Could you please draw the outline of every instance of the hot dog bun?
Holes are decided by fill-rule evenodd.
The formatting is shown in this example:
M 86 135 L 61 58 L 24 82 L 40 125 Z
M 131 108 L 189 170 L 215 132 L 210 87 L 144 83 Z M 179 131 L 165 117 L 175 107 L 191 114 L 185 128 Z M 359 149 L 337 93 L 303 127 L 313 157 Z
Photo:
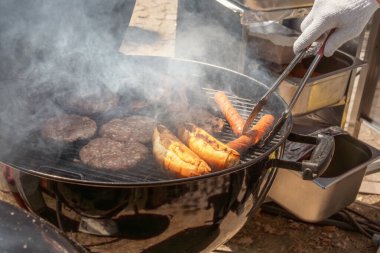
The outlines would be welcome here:
M 206 161 L 209 166 L 216 170 L 224 169 L 235 165 L 239 163 L 240 159 L 240 154 L 236 151 L 219 141 L 204 130 L 191 123 L 187 123 L 179 129 L 179 138 L 195 153 L 201 158 Z
M 155 156 L 157 162 L 161 167 L 166 169 L 177 175 L 179 177 L 189 177 L 202 175 L 211 172 L 211 168 L 197 155 L 187 147 L 168 129 L 162 125 L 158 125 L 154 130 L 152 139 L 153 147 L 153 152 Z

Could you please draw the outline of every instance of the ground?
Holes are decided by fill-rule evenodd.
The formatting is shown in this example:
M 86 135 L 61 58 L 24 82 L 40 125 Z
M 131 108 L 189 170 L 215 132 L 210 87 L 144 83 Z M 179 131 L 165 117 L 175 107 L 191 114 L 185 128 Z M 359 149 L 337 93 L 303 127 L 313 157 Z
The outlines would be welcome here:
M 370 239 L 359 233 L 340 229 L 334 226 L 323 226 L 299 222 L 289 219 L 260 212 L 248 222 L 242 230 L 229 242 L 222 248 L 225 252 L 248 253 L 264 252 L 268 253 L 275 252 L 288 252 L 301 253 L 305 252 L 312 253 L 322 253 L 330 252 L 338 253 L 367 252 L 376 252 L 377 249 Z M 370 216 L 376 221 L 380 222 L 380 214 L 379 209 L 371 208 L 356 204 L 353 204 L 349 207 L 358 211 L 366 216 Z M 380 196 L 376 195 L 360 195 L 356 198 L 362 202 L 370 204 L 380 208 Z

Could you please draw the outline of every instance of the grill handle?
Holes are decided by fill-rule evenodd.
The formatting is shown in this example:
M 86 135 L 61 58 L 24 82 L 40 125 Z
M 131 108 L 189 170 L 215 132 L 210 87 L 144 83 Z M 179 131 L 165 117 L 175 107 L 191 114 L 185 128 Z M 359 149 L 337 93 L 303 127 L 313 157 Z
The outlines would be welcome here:
M 288 138 L 289 141 L 316 145 L 313 151 L 309 160 L 297 161 L 292 161 L 276 159 L 270 160 L 271 166 L 286 169 L 297 171 L 301 172 L 302 178 L 305 180 L 313 180 L 322 175 L 328 167 L 332 159 L 334 152 L 335 148 L 335 144 L 334 137 L 324 134 L 319 134 L 315 137 L 291 133 Z

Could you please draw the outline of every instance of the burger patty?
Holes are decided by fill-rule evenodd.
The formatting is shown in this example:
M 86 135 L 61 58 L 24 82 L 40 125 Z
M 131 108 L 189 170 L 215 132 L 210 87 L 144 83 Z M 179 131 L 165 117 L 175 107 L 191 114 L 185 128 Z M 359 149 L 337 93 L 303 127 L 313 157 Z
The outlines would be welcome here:
M 222 132 L 224 125 L 224 120 L 221 118 L 215 116 L 206 110 L 205 109 L 197 108 L 193 108 L 191 109 L 190 110 L 190 114 L 192 118 L 192 122 L 209 133 L 218 133 Z
M 132 141 L 133 142 L 147 143 L 151 142 L 153 131 L 156 125 L 156 121 L 152 118 L 141 116 L 131 116 L 127 117 L 118 119 L 114 119 L 103 125 L 100 130 L 99 134 L 103 137 L 110 138 L 117 141 L 128 142 Z
M 120 142 L 107 138 L 97 138 L 92 140 L 80 150 L 79 154 L 82 162 L 87 165 L 95 168 L 104 169 L 117 170 L 128 169 L 135 166 L 142 161 L 148 156 L 149 152 L 147 148 L 143 144 L 132 142 Z
M 67 110 L 80 114 L 86 115 L 90 115 L 102 113 L 108 111 L 113 108 L 117 106 L 119 101 L 119 97 L 108 89 L 95 89 L 94 91 L 78 92 L 71 92 L 63 96 L 59 97 L 57 102 Z
M 174 128 L 177 129 L 183 126 L 184 123 L 192 123 L 203 129 L 207 132 L 211 134 L 217 134 L 223 131 L 224 124 L 224 120 L 221 118 L 215 116 L 209 112 L 205 109 L 195 107 L 188 110 L 175 113 L 169 115 L 167 119 L 169 125 Z
M 61 142 L 72 142 L 85 139 L 88 139 L 95 135 L 97 128 L 95 121 L 87 117 L 80 116 L 76 115 L 66 115 L 62 116 L 51 118 L 46 121 L 42 127 L 41 134 L 43 138 Z

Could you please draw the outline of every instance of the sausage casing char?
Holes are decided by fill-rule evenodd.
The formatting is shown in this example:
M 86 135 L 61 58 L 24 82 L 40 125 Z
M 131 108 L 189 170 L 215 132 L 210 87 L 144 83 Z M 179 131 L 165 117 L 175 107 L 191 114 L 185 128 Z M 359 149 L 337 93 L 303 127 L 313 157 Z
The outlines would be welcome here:
M 152 139 L 153 147 L 153 152 L 157 162 L 160 166 L 170 171 L 179 177 L 186 177 L 199 176 L 211 172 L 211 168 L 207 164 L 207 163 L 200 158 L 184 144 L 168 129 L 164 126 L 160 124 L 154 130 Z
M 227 144 L 229 147 L 240 152 L 240 153 L 244 152 L 256 144 L 263 138 L 267 131 L 271 128 L 274 123 L 275 119 L 273 115 L 269 114 L 265 114 L 252 128 L 252 129 L 243 135 L 232 141 Z
M 219 91 L 215 93 L 214 98 L 217 105 L 227 121 L 230 125 L 233 132 L 236 136 L 240 136 L 242 133 L 245 122 L 245 121 L 241 116 L 239 113 L 232 104 L 224 92 L 220 91 Z
M 213 170 L 221 170 L 235 165 L 239 163 L 240 159 L 240 154 L 236 151 L 226 145 L 215 138 L 204 130 L 191 123 L 187 123 L 179 129 L 179 137 L 188 147 L 208 164 Z

